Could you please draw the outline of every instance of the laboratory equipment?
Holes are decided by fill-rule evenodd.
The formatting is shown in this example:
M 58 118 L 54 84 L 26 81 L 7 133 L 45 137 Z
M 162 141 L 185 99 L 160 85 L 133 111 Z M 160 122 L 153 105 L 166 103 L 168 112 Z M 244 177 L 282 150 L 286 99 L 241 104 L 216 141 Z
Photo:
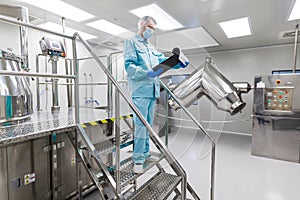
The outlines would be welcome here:
M 300 163 L 300 101 L 298 97 L 300 96 L 300 74 L 285 74 L 283 75 L 272 75 L 256 76 L 254 80 L 254 85 L 253 116 L 252 154 L 254 155 Z
M 66 55 L 65 49 L 63 43 L 63 42 L 47 38 L 42 38 L 39 43 L 40 43 L 40 47 L 43 54 L 44 55 L 48 55 L 50 56 L 50 60 L 52 63 L 52 72 L 53 74 L 57 74 L 57 63 L 59 59 L 59 57 L 63 57 L 63 59 Z M 58 79 L 52 79 L 52 105 L 51 110 L 53 111 L 58 110 L 60 109 L 58 97 L 58 83 L 57 85 Z
M 33 110 L 32 105 L 32 96 L 27 79 L 25 77 L 9 76 L 0 76 L 0 123 L 9 121 L 22 120 L 28 117 L 32 114 Z M 13 71 L 21 71 L 21 62 L 22 58 L 16 55 L 12 52 L 8 50 L 0 50 L 0 70 Z
M 204 67 L 200 69 L 196 69 L 190 76 L 175 87 L 172 91 L 185 107 L 188 107 L 204 95 L 211 99 L 218 109 L 226 111 L 233 115 L 239 112 L 245 107 L 246 103 L 242 101 L 241 96 L 236 87 L 215 67 L 210 58 L 207 58 L 204 64 Z M 180 108 L 176 101 L 172 99 L 169 99 L 169 104 L 172 109 L 176 110 Z

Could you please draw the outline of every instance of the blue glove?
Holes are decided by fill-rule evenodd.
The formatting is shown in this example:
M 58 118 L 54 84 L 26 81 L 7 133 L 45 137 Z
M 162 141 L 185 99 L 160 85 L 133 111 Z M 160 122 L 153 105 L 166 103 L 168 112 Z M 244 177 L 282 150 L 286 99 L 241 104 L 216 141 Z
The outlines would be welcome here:
M 189 62 L 187 61 L 184 63 L 180 62 L 181 69 L 182 68 L 186 68 L 188 66 Z
M 159 76 L 161 73 L 162 75 L 163 69 L 161 68 L 155 71 L 148 71 L 147 74 L 148 77 L 152 77 L 153 78 Z

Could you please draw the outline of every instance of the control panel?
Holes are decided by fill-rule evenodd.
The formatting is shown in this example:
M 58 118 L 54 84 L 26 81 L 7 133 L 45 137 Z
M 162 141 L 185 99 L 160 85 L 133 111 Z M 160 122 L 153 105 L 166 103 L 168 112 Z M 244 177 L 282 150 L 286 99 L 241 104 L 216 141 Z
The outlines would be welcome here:
M 63 43 L 60 41 L 55 40 L 47 38 L 42 38 L 39 43 L 43 54 L 46 55 L 62 57 L 65 57 L 66 55 L 65 49 Z
M 293 94 L 294 88 L 265 88 L 264 95 L 264 108 L 265 110 L 280 111 L 292 111 Z

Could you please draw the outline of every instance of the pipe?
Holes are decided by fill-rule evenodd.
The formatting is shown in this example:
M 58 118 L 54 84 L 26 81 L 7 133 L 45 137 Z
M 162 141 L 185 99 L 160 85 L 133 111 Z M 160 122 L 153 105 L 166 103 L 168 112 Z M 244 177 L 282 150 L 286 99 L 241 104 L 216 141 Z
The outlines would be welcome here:
M 52 108 L 51 106 L 52 111 L 59 110 L 60 110 L 58 96 L 58 84 L 57 86 L 58 79 L 54 78 L 52 80 Z M 57 74 L 57 67 L 58 57 L 56 56 L 51 56 L 51 58 L 50 58 L 52 62 L 52 74 Z
M 67 88 L 67 101 L 68 107 L 71 107 L 72 105 L 72 87 L 68 85 Z M 65 67 L 66 75 L 68 75 L 72 73 L 69 70 L 68 61 L 69 60 L 65 59 Z M 62 17 L 62 26 L 63 34 L 65 34 L 65 19 L 66 18 Z M 66 54 L 67 55 L 68 55 L 67 52 L 67 47 L 66 38 L 63 38 L 63 42 Z M 67 83 L 71 83 L 71 80 L 67 79 L 66 81 Z
M 28 31 L 26 27 L 20 27 L 20 33 L 21 51 L 21 56 L 24 57 L 24 60 L 23 64 L 27 67 L 29 66 L 28 57 Z M 29 20 L 28 9 L 23 7 L 22 11 L 22 15 L 20 20 L 23 21 L 21 22 L 29 23 Z M 28 81 L 29 83 L 29 80 Z
M 294 60 L 293 73 L 297 72 L 296 71 L 296 67 L 297 55 L 297 48 L 298 38 L 299 28 L 299 24 L 297 24 L 296 27 L 295 31 L 295 35 L 294 50 Z

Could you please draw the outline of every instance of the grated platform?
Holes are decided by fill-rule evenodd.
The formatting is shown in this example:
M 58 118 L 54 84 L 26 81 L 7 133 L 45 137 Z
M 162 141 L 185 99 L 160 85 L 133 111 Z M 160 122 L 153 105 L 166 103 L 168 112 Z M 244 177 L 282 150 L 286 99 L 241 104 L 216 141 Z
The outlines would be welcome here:
M 162 200 L 167 198 L 174 190 L 180 182 L 181 178 L 177 176 L 170 174 L 165 173 L 161 173 L 157 175 L 148 180 L 148 181 L 137 190 L 128 197 L 127 199 L 134 200 Z
M 62 109 L 59 111 L 52 112 L 50 111 L 44 111 L 34 112 L 30 117 L 30 118 L 22 123 L 18 123 L 12 122 L 2 123 L 0 127 L 0 146 L 2 146 L 24 141 L 37 138 L 42 137 L 49 135 L 53 133 L 57 133 L 75 130 L 75 122 L 74 118 L 75 108 L 68 108 L 66 109 Z M 103 110 L 87 108 L 80 108 L 80 123 L 86 123 L 95 121 L 104 120 L 110 118 L 107 112 Z
M 133 161 L 131 157 L 130 157 L 122 161 L 121 162 L 120 168 L 121 182 L 121 186 L 124 187 L 128 184 L 137 179 L 142 174 L 137 174 L 133 173 L 133 165 L 134 165 Z M 153 155 L 160 158 L 159 161 L 154 162 L 152 161 L 148 161 L 146 160 L 144 164 L 144 173 L 150 169 L 154 166 L 160 161 L 164 158 L 163 155 L 159 154 L 160 153 L 151 152 L 151 155 Z M 116 177 L 114 174 L 115 171 L 112 171 L 114 179 L 116 179 Z M 116 170 L 114 168 L 113 166 L 112 170 Z

